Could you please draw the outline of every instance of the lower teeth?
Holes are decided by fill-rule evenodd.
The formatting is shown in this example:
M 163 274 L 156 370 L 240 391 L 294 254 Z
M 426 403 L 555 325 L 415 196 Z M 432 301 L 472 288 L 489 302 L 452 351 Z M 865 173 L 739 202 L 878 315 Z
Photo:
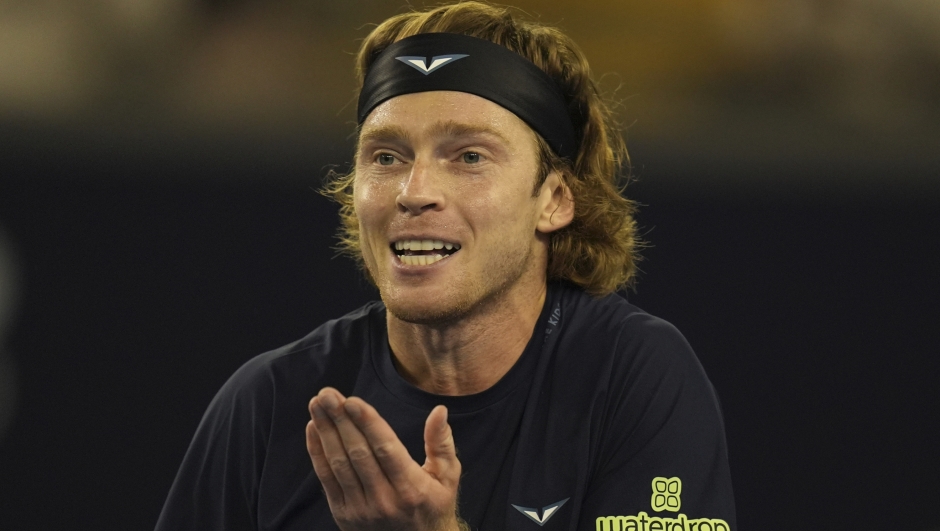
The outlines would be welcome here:
M 444 258 L 444 256 L 439 254 L 435 254 L 433 255 L 400 255 L 399 258 L 404 265 L 430 265 Z

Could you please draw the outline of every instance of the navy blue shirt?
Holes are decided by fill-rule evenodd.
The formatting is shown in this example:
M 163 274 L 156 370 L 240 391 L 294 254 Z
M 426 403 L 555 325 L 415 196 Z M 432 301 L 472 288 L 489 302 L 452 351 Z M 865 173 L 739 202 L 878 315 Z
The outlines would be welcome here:
M 511 370 L 490 389 L 471 396 L 437 396 L 416 388 L 397 374 L 388 345 L 385 308 L 377 301 L 323 325 L 299 341 L 253 358 L 238 370 L 216 395 L 198 428 L 157 523 L 157 530 L 337 530 L 305 447 L 308 401 L 325 386 L 333 386 L 345 395 L 362 397 L 386 419 L 418 464 L 424 462 L 423 431 L 427 415 L 438 403 L 447 406 L 462 470 L 458 511 L 474 530 L 723 531 L 736 528 L 723 424 L 714 390 L 686 340 L 671 324 L 638 310 L 616 294 L 597 299 L 568 284 L 550 284 L 544 307 L 526 349 Z

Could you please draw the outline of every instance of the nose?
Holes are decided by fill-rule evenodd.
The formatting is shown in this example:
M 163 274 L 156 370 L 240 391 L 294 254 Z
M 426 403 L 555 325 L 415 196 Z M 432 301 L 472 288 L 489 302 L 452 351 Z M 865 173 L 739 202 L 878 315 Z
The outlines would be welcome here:
M 440 176 L 436 174 L 433 163 L 418 159 L 414 163 L 410 173 L 396 200 L 400 211 L 417 215 L 430 210 L 440 210 L 444 205 L 444 196 Z

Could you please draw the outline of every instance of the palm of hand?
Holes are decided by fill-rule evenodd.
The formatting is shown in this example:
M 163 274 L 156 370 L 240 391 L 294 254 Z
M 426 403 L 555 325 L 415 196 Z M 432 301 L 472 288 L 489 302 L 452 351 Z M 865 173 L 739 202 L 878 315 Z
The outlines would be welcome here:
M 322 484 L 335 520 L 343 531 L 395 530 L 410 531 L 457 531 L 461 528 L 456 515 L 456 501 L 461 470 L 445 408 L 441 405 L 431 411 L 426 422 L 424 433 L 426 460 L 423 467 L 413 460 L 392 429 L 373 407 L 357 397 L 346 398 L 334 389 L 325 387 L 309 404 L 311 419 L 306 428 L 307 449 L 317 475 Z

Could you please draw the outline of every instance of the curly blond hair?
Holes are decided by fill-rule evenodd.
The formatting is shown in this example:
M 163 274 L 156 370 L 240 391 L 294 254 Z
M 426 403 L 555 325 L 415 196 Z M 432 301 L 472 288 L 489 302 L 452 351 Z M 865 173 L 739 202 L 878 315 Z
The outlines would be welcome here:
M 540 166 L 535 192 L 551 171 L 558 171 L 574 198 L 575 212 L 573 221 L 567 226 L 551 233 L 547 277 L 552 280 L 568 280 L 595 295 L 603 295 L 631 284 L 635 275 L 639 243 L 634 216 L 636 205 L 621 194 L 626 182 L 621 171 L 629 165 L 627 150 L 612 114 L 591 77 L 587 60 L 575 43 L 558 29 L 518 18 L 508 8 L 475 2 L 462 2 L 438 7 L 422 12 L 409 12 L 387 19 L 371 32 L 359 49 L 356 64 L 359 90 L 372 63 L 385 48 L 398 40 L 421 33 L 457 33 L 485 39 L 505 47 L 527 58 L 550 76 L 563 91 L 580 146 L 576 159 L 572 162 L 558 157 L 538 134 Z M 354 169 L 346 174 L 330 173 L 322 193 L 339 202 L 341 222 L 339 249 L 361 263 L 359 224 L 353 203 Z

